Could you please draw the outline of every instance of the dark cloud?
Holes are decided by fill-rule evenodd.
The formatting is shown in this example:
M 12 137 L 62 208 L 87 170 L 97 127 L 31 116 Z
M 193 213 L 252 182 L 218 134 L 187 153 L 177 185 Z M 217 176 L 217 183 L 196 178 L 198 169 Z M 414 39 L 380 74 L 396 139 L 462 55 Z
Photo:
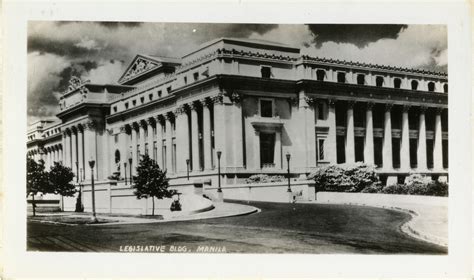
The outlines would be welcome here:
M 274 29 L 278 28 L 278 24 L 220 24 L 198 23 L 193 24 L 189 24 L 190 29 L 195 29 L 194 37 L 198 37 L 199 44 L 219 37 L 225 37 L 248 38 L 251 34 L 256 33 L 262 35 Z
M 72 65 L 71 66 L 64 69 L 59 73 L 59 83 L 56 89 L 57 91 L 61 92 L 65 91 L 68 87 L 69 85 L 69 81 L 72 76 L 80 77 L 91 70 L 97 68 L 98 66 L 97 62 L 93 61 L 82 61 L 80 62 L 72 63 Z
M 91 50 L 81 47 L 77 46 L 75 42 L 69 41 L 67 40 L 63 41 L 55 40 L 51 40 L 47 38 L 41 37 L 29 37 L 27 43 L 27 49 L 28 53 L 37 51 L 41 53 L 50 53 L 55 54 L 60 56 L 75 57 L 79 57 L 93 54 L 99 52 L 96 50 Z
M 360 48 L 364 47 L 369 43 L 385 38 L 396 38 L 398 34 L 402 29 L 407 27 L 407 25 L 387 25 L 365 24 L 311 24 L 307 26 L 314 35 L 316 46 L 320 47 L 323 42 L 332 41 L 338 43 L 352 43 Z
M 85 21 L 59 21 L 55 23 L 59 26 L 74 23 L 91 23 L 96 24 L 113 29 L 120 27 L 128 27 L 132 28 L 141 26 L 144 22 L 124 22 L 104 21 L 89 21 L 91 22 Z

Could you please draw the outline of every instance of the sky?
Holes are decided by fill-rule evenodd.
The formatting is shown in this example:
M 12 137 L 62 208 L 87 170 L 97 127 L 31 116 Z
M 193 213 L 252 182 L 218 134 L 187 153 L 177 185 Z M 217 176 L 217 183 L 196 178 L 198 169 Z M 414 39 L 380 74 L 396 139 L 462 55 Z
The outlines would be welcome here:
M 115 83 L 136 54 L 141 54 L 180 57 L 206 41 L 221 37 L 248 38 L 274 41 L 301 48 L 301 53 L 313 56 L 413 68 L 447 72 L 447 30 L 445 25 L 381 25 L 315 24 L 305 25 L 269 24 L 161 23 L 119 22 L 76 22 L 72 21 L 52 22 L 31 21 L 28 26 L 27 60 L 28 72 L 27 114 L 29 123 L 37 120 L 54 116 L 59 112 L 58 100 L 61 93 L 65 91 L 71 76 L 76 76 L 94 83 Z

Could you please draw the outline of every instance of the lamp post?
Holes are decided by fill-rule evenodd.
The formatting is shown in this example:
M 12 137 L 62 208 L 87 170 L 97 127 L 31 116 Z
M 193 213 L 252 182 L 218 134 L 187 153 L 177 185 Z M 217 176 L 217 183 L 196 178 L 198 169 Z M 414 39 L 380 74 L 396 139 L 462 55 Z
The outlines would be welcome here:
M 128 161 L 129 160 L 130 176 L 130 184 L 133 184 L 132 168 L 132 157 L 129 157 Z
M 293 202 L 292 191 L 291 192 L 290 181 L 290 163 L 291 155 L 289 152 L 286 154 L 287 164 L 287 172 L 288 182 L 288 186 L 287 190 L 289 198 L 289 202 Z
M 75 165 L 76 163 L 76 183 L 80 182 L 79 181 L 79 175 L 80 177 L 79 172 L 79 164 L 76 160 Z
M 91 185 L 92 203 L 92 222 L 94 223 L 98 222 L 96 217 L 95 206 L 95 196 L 94 177 L 94 172 L 95 160 L 91 159 L 89 162 L 89 165 L 91 169 Z
M 189 182 L 189 169 L 190 159 L 186 159 L 187 171 L 187 179 Z
M 125 185 L 127 185 L 127 162 L 124 162 L 124 169 L 125 181 Z
M 220 161 L 222 153 L 221 151 L 217 151 L 218 167 L 218 191 L 217 189 L 218 195 L 218 199 L 221 203 L 223 200 L 223 195 L 221 187 L 221 178 L 220 165 Z

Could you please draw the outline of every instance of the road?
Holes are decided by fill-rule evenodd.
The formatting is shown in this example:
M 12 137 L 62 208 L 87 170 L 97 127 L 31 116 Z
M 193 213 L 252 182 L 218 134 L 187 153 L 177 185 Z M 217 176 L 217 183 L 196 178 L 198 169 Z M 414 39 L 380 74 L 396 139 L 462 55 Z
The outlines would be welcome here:
M 370 207 L 321 204 L 296 204 L 252 202 L 250 204 L 261 209 L 260 213 L 243 216 L 193 221 L 132 225 L 68 226 L 28 222 L 28 251 L 85 251 L 108 252 L 158 250 L 163 249 L 167 252 L 194 252 L 206 250 L 214 250 L 218 252 L 235 253 L 342 253 L 377 254 L 447 254 L 447 249 L 409 237 L 400 231 L 400 226 L 410 218 L 407 214 L 390 210 Z

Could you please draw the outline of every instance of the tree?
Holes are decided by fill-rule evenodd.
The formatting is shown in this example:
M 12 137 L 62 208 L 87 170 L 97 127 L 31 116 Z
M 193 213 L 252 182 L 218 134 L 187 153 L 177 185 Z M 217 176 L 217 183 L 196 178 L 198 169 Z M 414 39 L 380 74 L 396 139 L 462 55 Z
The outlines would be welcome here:
M 45 171 L 44 162 L 43 160 L 40 160 L 38 164 L 35 160 L 27 157 L 27 179 L 26 194 L 27 198 L 30 194 L 32 197 L 32 202 L 33 216 L 35 216 L 35 211 L 36 205 L 34 196 L 39 192 L 43 193 L 47 192 L 49 187 L 48 176 L 48 172 Z
M 136 169 L 137 171 L 137 176 L 133 176 L 135 189 L 134 193 L 138 199 L 152 197 L 152 215 L 154 215 L 154 209 L 155 207 L 154 200 L 155 196 L 158 199 L 169 198 L 176 194 L 176 190 L 168 190 L 169 186 L 168 180 L 166 177 L 166 171 L 162 171 L 159 167 L 158 164 L 147 155 L 143 155 Z
M 52 193 L 61 195 L 61 200 L 65 196 L 73 196 L 77 191 L 75 186 L 71 182 L 73 181 L 74 175 L 71 168 L 64 166 L 56 161 L 49 171 L 49 187 L 47 191 L 48 193 Z

